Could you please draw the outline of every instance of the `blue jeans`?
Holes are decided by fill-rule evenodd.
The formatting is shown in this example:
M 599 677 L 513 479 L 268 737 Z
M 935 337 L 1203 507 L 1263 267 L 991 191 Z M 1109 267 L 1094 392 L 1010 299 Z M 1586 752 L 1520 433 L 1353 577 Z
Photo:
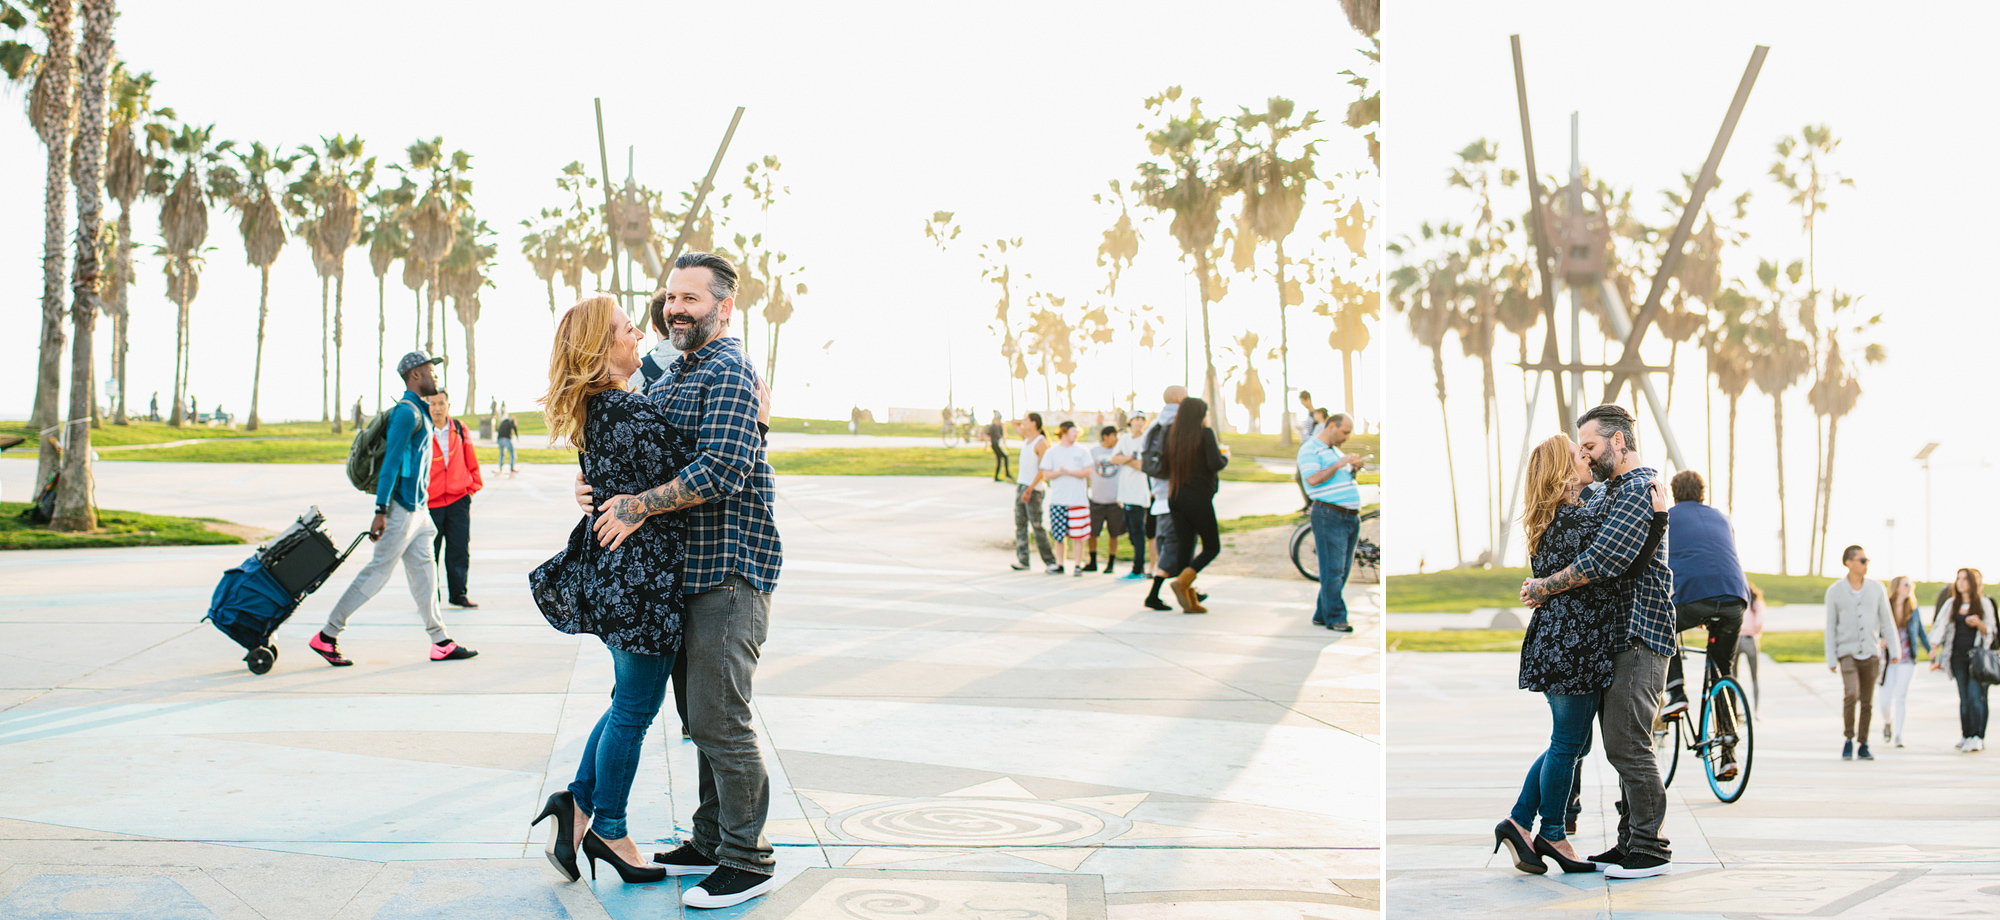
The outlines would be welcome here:
M 1950 670 L 1958 690 L 1961 730 L 1964 737 L 1983 738 L 1988 723 L 1988 690 L 1986 685 L 1980 683 L 1970 674 L 1969 659 L 1962 659 L 1955 656 L 1950 660 Z
M 1347 625 L 1348 613 L 1342 592 L 1351 569 L 1355 546 L 1358 538 L 1359 518 L 1357 514 L 1343 513 L 1325 502 L 1313 501 L 1310 516 L 1320 572 L 1320 588 L 1313 623 L 1326 626 Z
M 626 837 L 626 807 L 647 728 L 661 708 L 675 660 L 674 654 L 656 656 L 626 652 L 611 648 L 615 678 L 611 704 L 591 732 L 570 789 L 580 810 L 593 817 L 591 830 L 607 842 Z
M 515 464 L 517 457 L 513 438 L 501 438 L 497 440 L 498 450 L 498 459 L 496 463 L 496 471 L 505 466 L 511 466 Z
M 1133 572 L 1141 575 L 1145 572 L 1147 534 L 1148 506 L 1137 504 L 1127 504 L 1122 506 L 1125 519 L 1125 525 L 1131 544 L 1133 556 Z
M 1592 721 L 1598 708 L 1599 694 L 1592 693 L 1579 695 L 1545 694 L 1551 710 L 1553 724 L 1549 749 L 1538 757 L 1528 772 L 1520 795 L 1511 813 L 1512 819 L 1523 828 L 1530 828 L 1537 813 L 1541 816 L 1540 836 L 1552 842 L 1566 839 L 1565 822 L 1578 772 L 1578 761 L 1587 750 L 1591 739 Z

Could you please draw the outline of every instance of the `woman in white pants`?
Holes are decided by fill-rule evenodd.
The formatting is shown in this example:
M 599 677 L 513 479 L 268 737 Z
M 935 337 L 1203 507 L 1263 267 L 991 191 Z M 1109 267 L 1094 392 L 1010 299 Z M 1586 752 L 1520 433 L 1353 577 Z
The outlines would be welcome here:
M 1906 723 L 1908 688 L 1920 655 L 1917 650 L 1920 645 L 1924 654 L 1929 652 L 1930 644 L 1921 620 L 1915 616 L 1914 582 L 1908 576 L 1897 576 L 1889 584 L 1890 606 L 1897 626 L 1897 646 L 1885 669 L 1883 680 L 1886 696 L 1885 705 L 1888 715 L 1883 724 L 1883 738 L 1895 747 L 1903 747 L 1902 731 Z

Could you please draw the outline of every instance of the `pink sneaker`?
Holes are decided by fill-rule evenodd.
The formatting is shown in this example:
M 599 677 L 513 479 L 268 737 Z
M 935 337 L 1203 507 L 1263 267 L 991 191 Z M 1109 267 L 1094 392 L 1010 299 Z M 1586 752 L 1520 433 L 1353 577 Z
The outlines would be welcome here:
M 478 655 L 477 651 L 461 646 L 448 639 L 442 642 L 434 643 L 430 652 L 431 661 L 459 660 L 472 658 Z
M 322 631 L 314 635 L 309 641 L 309 647 L 327 661 L 330 665 L 338 667 L 353 665 L 353 661 L 342 656 L 338 649 L 336 640 L 327 637 Z

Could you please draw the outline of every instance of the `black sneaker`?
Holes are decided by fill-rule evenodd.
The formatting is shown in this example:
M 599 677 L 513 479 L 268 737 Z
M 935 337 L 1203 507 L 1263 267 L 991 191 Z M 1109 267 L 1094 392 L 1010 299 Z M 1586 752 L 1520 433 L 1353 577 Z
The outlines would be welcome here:
M 1675 697 L 1671 696 L 1661 711 L 1661 720 L 1674 720 L 1680 718 L 1688 708 L 1688 700 L 1683 696 Z
M 1053 575 L 1060 575 L 1064 574 L 1063 566 L 1058 564 L 1052 564 L 1047 566 L 1046 570 L 1046 574 Z
M 1868 743 L 1864 741 L 1860 743 L 1856 755 L 1857 760 L 1870 761 L 1874 759 L 1869 749 Z
M 716 861 L 703 855 L 689 844 L 684 843 L 672 851 L 653 854 L 652 862 L 664 868 L 668 876 L 677 876 L 712 873 L 719 867 Z
M 1171 605 L 1156 597 L 1148 597 L 1145 601 L 1145 606 L 1150 609 L 1160 611 L 1170 611 L 1174 609 Z
M 682 905 L 694 908 L 718 908 L 732 906 L 769 892 L 777 887 L 774 876 L 724 866 L 717 869 L 705 880 L 682 895 Z
M 459 645 L 450 639 L 440 642 L 434 643 L 430 653 L 430 660 L 435 661 L 460 660 L 469 659 L 478 655 L 477 651 Z
M 1327 626 L 1328 630 L 1344 633 L 1352 633 L 1354 630 L 1352 626 L 1346 623 L 1339 623 Z
M 447 602 L 452 606 L 463 609 L 477 609 L 480 605 L 466 597 L 461 596 Z
M 1854 757 L 1854 742 L 1850 739 L 1844 741 L 1840 759 L 1847 760 L 1852 760 Z
M 1093 557 L 1086 565 L 1082 567 L 1080 571 L 1085 572 L 1093 572 L 1097 571 L 1097 561 L 1095 557 Z
M 1014 563 L 1010 563 L 1010 568 L 1014 571 L 1027 571 L 1030 567 L 1027 563 L 1021 562 L 1016 562 Z
M 1620 847 L 1614 846 L 1602 853 L 1589 857 L 1590 861 L 1597 865 L 1598 869 L 1602 871 L 1612 866 L 1622 863 L 1626 857 L 1626 853 Z
M 1603 874 L 1608 878 L 1619 878 L 1630 879 L 1651 877 L 1664 874 L 1670 871 L 1671 863 L 1669 859 L 1647 854 L 1630 854 L 1623 861 L 1604 867 Z

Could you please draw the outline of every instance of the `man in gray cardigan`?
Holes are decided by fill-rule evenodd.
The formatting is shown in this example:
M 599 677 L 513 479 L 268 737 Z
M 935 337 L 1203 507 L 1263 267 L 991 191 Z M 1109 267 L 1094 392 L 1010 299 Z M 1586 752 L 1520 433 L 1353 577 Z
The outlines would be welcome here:
M 1843 552 L 1842 561 L 1849 573 L 1829 586 L 1825 595 L 1826 623 L 1824 634 L 1825 659 L 1830 669 L 1840 674 L 1843 685 L 1843 715 L 1844 741 L 1841 759 L 1873 760 L 1867 742 L 1872 709 L 1872 697 L 1885 652 L 1891 660 L 1899 654 L 1897 631 L 1884 586 L 1878 581 L 1865 578 L 1869 561 L 1861 545 L 1849 545 Z

